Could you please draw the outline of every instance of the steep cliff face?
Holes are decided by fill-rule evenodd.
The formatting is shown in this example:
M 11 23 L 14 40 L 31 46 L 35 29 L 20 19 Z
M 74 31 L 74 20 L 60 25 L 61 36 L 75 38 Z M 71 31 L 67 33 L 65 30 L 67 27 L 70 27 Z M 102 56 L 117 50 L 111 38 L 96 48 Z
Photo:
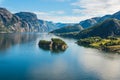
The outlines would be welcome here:
M 29 26 L 29 31 L 32 32 L 49 32 L 58 28 L 55 24 L 55 23 L 48 21 L 40 20 L 38 19 L 36 14 L 28 12 L 19 12 L 21 13 L 16 13 L 15 15 L 21 18 L 22 21 L 26 22 Z
M 6 9 L 4 8 L 0 8 L 0 33 L 6 33 L 21 32 L 48 32 L 54 30 L 58 28 L 55 24 L 55 23 L 47 21 L 41 20 L 38 19 L 36 14 L 29 12 L 22 12 L 14 14 L 13 14 Z
M 22 12 L 14 14 L 21 18 L 21 20 L 27 23 L 29 27 L 29 32 L 43 32 L 44 30 L 41 26 L 37 17 L 36 14 L 28 12 Z
M 43 29 L 44 32 L 49 32 L 58 28 L 55 24 L 55 23 L 49 21 L 39 20 L 40 25 Z
M 18 16 L 14 15 L 8 11 L 8 10 L 4 8 L 0 8 L 0 32 L 2 33 L 6 32 L 4 33 L 9 32 L 24 32 L 28 30 L 28 26 L 26 22 L 22 21 L 21 20 Z

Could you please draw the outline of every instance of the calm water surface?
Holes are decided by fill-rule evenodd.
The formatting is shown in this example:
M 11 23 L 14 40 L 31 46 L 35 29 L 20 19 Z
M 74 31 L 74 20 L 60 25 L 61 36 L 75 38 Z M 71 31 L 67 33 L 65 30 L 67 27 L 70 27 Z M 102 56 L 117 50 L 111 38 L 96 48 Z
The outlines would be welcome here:
M 102 52 L 95 49 L 86 48 L 79 46 L 76 43 L 75 45 L 75 40 L 69 39 L 61 39 L 65 40 L 69 47 L 68 47 L 66 51 L 57 53 L 57 52 L 46 51 L 39 48 L 38 45 L 38 41 L 42 39 L 46 39 L 49 40 L 53 37 L 56 37 L 53 35 L 43 34 L 35 33 L 37 34 L 28 33 L 30 34 L 26 33 L 20 34 L 21 33 L 18 33 L 14 34 L 0 34 L 0 80 L 120 80 L 120 55 L 116 54 L 111 54 Z

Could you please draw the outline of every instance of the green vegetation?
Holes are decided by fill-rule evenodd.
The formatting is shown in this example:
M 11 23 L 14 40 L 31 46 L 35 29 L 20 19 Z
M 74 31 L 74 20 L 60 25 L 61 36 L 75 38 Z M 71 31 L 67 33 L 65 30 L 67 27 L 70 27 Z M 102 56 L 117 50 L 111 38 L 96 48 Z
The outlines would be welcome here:
M 103 38 L 97 37 L 88 37 L 90 38 L 86 38 L 78 40 L 77 43 L 78 45 L 82 45 L 86 47 L 91 47 L 99 49 L 110 52 L 116 52 L 120 53 L 120 38 L 114 37 L 110 37 L 102 39 Z
M 56 52 L 65 51 L 67 47 L 67 44 L 62 40 L 58 38 L 52 38 L 51 41 L 41 40 L 39 42 L 39 47 L 45 50 L 51 50 L 52 52 Z
M 107 38 L 109 36 L 119 36 L 120 34 L 120 20 L 114 19 L 108 19 L 104 21 L 97 24 L 96 25 L 83 30 L 76 35 L 78 36 L 76 36 L 78 39 L 83 38 L 95 37 L 98 36 L 102 38 Z
M 53 43 L 59 45 L 57 44 L 66 45 L 66 43 L 62 40 L 58 38 L 53 38 L 51 39 Z
M 3 26 L 1 27 L 0 25 L 0 33 L 10 33 L 11 31 L 5 27 Z
M 90 47 L 91 45 L 91 44 L 100 42 L 102 39 L 99 37 L 88 37 L 90 38 L 81 39 L 78 41 L 76 42 L 80 45 L 82 45 Z
M 39 47 L 40 47 L 45 50 L 49 50 L 50 48 L 51 41 L 41 40 L 39 42 Z
M 41 40 L 39 41 L 39 45 L 42 45 L 40 46 L 44 45 L 48 45 L 52 42 L 51 41 Z

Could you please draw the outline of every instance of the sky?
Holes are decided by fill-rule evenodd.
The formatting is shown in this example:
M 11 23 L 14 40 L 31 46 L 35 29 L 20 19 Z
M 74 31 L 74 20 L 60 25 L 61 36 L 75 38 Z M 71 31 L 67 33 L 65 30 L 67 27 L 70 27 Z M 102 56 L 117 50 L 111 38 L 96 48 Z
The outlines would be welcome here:
M 81 21 L 82 20 L 83 20 L 94 17 L 98 17 L 108 14 L 112 14 L 120 10 L 120 0 L 0 0 L 0 7 L 2 7 L 6 8 L 13 13 L 22 12 L 32 12 L 36 14 L 39 19 L 50 21 L 56 22 L 69 23 L 77 23 Z

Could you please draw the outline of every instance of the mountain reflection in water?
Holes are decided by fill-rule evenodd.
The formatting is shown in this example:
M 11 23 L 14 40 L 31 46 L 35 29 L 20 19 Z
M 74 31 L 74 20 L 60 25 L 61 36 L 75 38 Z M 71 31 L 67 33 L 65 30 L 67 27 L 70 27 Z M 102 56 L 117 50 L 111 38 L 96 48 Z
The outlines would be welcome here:
M 20 44 L 32 41 L 36 39 L 38 37 L 34 34 L 29 34 L 25 33 L 25 34 L 18 33 L 14 34 L 13 33 L 9 34 L 0 34 L 0 50 L 4 51 L 5 50 L 16 44 Z
M 44 50 L 40 48 L 39 48 L 38 44 L 39 40 L 49 40 L 53 37 L 57 37 L 53 35 L 43 34 L 35 33 L 37 34 L 29 33 L 25 33 L 19 34 L 21 33 L 17 33 L 15 34 L 0 34 L 0 54 L 7 54 L 5 55 L 0 55 L 0 80 L 120 80 L 120 55 L 118 54 L 113 54 L 107 53 L 94 49 L 89 48 L 85 48 L 76 44 L 75 43 L 76 40 L 61 38 L 63 40 L 68 44 L 68 48 L 64 52 L 56 53 L 49 51 Z M 58 55 L 53 55 L 53 54 L 57 54 Z

